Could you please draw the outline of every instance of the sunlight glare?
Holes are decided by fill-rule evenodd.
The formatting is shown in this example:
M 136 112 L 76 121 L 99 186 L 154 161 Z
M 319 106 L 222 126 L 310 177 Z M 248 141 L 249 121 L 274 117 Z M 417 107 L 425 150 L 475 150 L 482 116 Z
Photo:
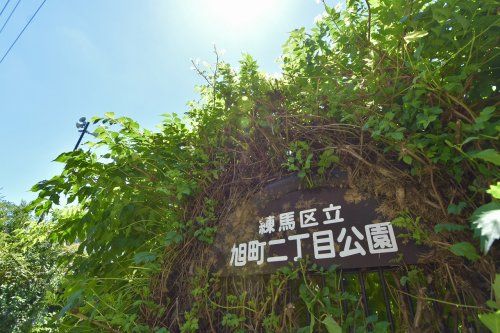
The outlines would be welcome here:
M 207 18 L 223 25 L 226 29 L 237 30 L 243 30 L 250 29 L 253 27 L 258 28 L 261 20 L 279 16 L 280 5 L 284 3 L 282 0 L 205 0 L 201 1 L 203 10 L 206 10 Z

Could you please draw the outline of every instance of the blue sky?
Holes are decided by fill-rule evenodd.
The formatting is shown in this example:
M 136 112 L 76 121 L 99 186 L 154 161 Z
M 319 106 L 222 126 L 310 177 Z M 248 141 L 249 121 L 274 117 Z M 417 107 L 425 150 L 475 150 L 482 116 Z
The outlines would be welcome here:
M 243 52 L 251 54 L 258 62 L 262 70 L 272 73 L 279 72 L 278 57 L 290 31 L 301 26 L 311 27 L 316 16 L 323 12 L 323 7 L 314 0 L 151 0 L 145 1 L 113 0 L 75 1 L 47 0 L 44 7 L 0 66 L 0 194 L 4 199 L 18 203 L 35 197 L 29 190 L 32 185 L 59 172 L 60 166 L 52 160 L 62 152 L 72 149 L 78 137 L 75 123 L 80 116 L 90 117 L 110 112 L 134 118 L 144 127 L 152 129 L 161 121 L 161 114 L 173 112 L 180 114 L 187 110 L 186 102 L 197 98 L 194 87 L 202 81 L 191 68 L 191 59 L 214 62 L 213 45 L 225 52 L 222 59 L 236 65 Z M 0 36 L 0 57 L 10 44 L 42 0 L 23 0 Z M 11 0 L 0 20 L 2 26 L 17 0 Z M 8 0 L 0 0 L 0 10 Z

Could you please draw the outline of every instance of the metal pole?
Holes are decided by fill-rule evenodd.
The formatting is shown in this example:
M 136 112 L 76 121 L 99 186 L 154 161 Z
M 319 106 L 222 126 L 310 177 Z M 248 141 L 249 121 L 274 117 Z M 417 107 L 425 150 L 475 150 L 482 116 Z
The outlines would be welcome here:
M 365 314 L 366 318 L 367 317 L 369 316 L 369 312 L 367 300 L 365 283 L 364 278 L 365 280 L 365 276 L 364 272 L 360 271 L 358 273 L 358 277 L 360 285 L 362 296 L 362 301 Z
M 347 288 L 347 281 L 343 271 L 341 269 L 340 274 L 340 286 L 342 293 L 342 298 L 346 292 Z M 349 313 L 348 304 L 346 300 L 342 299 L 341 303 L 342 307 L 342 311 L 344 316 L 344 322 L 346 321 Z M 348 332 L 352 333 L 353 331 L 354 333 L 354 326 L 349 325 L 347 328 Z
M 78 140 L 73 150 L 74 151 L 76 151 L 81 142 L 83 138 L 83 137 L 87 131 L 88 125 L 89 127 L 90 122 L 86 122 L 84 127 Z
M 340 284 L 342 295 L 343 298 L 346 291 L 346 282 L 343 271 L 341 271 L 340 274 Z M 348 308 L 347 301 L 344 299 L 342 299 L 341 303 L 344 316 L 344 320 L 346 320 L 348 315 Z
M 411 297 L 408 295 L 410 295 L 410 291 L 408 285 L 408 280 L 404 285 L 403 287 L 406 294 L 406 299 L 408 303 L 410 315 L 410 321 L 413 322 L 414 318 L 414 312 L 413 303 Z
M 386 282 L 382 268 L 378 267 L 378 272 L 380 280 L 382 287 L 383 295 L 386 308 L 387 316 L 389 320 L 391 328 L 391 332 L 395 332 L 395 325 L 392 314 L 390 306 L 390 299 L 388 298 L 386 286 Z
M 448 328 L 449 321 L 447 317 L 446 320 L 443 324 L 442 308 L 440 303 L 432 301 L 432 306 L 433 304 L 434 311 L 437 315 L 438 319 L 438 324 L 441 332 L 447 333 L 451 331 Z M 437 298 L 437 294 L 432 284 L 429 284 L 428 287 L 429 293 L 431 297 L 436 298 Z M 410 291 L 404 290 L 408 292 Z

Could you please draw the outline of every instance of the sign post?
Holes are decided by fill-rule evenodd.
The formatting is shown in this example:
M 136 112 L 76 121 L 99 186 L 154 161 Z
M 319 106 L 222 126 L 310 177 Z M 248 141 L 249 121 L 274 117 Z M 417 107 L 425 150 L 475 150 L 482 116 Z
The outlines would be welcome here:
M 371 199 L 363 198 L 341 182 L 333 185 L 301 190 L 297 179 L 291 178 L 271 185 L 260 192 L 250 200 L 239 205 L 226 221 L 222 221 L 216 240 L 216 246 L 218 251 L 216 267 L 222 275 L 271 273 L 282 267 L 307 257 L 310 262 L 325 268 L 335 265 L 344 270 L 397 266 L 417 263 L 419 248 L 407 239 L 397 237 L 402 232 L 377 213 L 377 202 Z

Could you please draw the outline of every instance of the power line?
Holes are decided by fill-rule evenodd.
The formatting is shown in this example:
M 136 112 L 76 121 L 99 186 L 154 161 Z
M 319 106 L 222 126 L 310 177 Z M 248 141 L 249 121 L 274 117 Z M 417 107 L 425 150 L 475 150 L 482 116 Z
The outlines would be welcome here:
M 18 0 L 15 6 L 8 17 L 7 18 L 7 19 L 0 30 L 0 34 L 2 32 L 12 16 L 21 1 L 22 0 Z
M 1 16 L 6 8 L 10 1 L 11 0 L 7 0 L 7 1 L 4 6 L 0 12 L 0 16 Z
M 29 25 L 35 17 L 39 11 L 43 6 L 45 4 L 46 0 L 43 0 L 43 1 L 32 16 L 26 24 L 13 42 L 10 46 L 6 52 L 0 60 L 0 64 L 1 64 L 16 43 Z

